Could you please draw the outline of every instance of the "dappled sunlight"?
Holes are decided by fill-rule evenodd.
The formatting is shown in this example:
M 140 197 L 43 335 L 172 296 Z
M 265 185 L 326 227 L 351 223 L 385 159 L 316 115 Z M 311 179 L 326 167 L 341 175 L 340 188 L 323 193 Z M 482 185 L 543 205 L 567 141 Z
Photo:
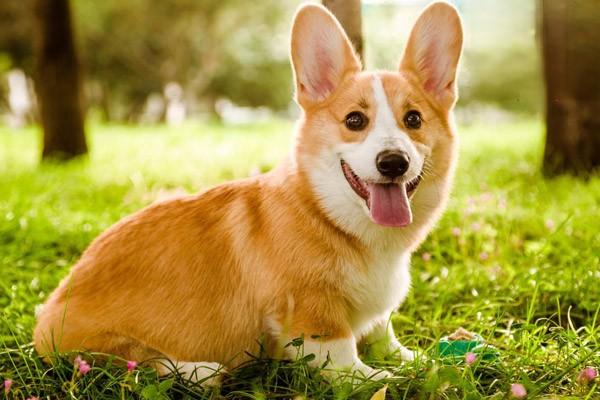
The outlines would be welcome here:
M 435 4 L 428 0 L 318 0 L 261 0 L 251 3 L 238 0 L 44 0 L 0 1 L 0 397 L 8 399 L 276 399 L 453 399 L 600 398 L 600 153 L 597 139 L 600 126 L 600 33 L 600 2 L 567 0 L 450 0 Z M 295 154 L 293 162 L 261 177 Z

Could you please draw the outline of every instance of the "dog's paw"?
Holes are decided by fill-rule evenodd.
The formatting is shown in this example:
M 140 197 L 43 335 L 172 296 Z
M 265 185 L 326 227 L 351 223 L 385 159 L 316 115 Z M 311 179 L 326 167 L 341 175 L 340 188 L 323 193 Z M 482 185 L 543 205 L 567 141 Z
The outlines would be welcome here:
M 199 382 L 202 387 L 220 387 L 222 383 L 224 374 L 226 371 L 221 364 L 213 362 L 197 362 L 192 363 L 185 363 L 180 370 L 181 374 L 193 382 Z
M 415 360 L 418 356 L 417 352 L 408 349 L 402 346 L 399 350 L 398 354 L 401 360 L 411 362 Z
M 413 351 L 403 348 L 396 353 L 396 357 L 401 360 L 405 362 L 412 362 L 414 361 L 425 362 L 429 360 L 429 358 L 422 350 Z
M 386 370 L 373 368 L 365 364 L 356 365 L 352 368 L 343 370 L 337 369 L 326 369 L 321 372 L 330 380 L 335 380 L 343 382 L 350 382 L 354 386 L 358 386 L 368 381 L 377 381 L 392 378 L 393 374 Z
M 202 387 L 209 388 L 220 387 L 222 383 L 224 376 L 227 372 L 225 368 L 221 364 L 214 362 L 179 362 L 181 361 L 175 363 L 175 365 L 161 365 L 158 369 L 160 375 L 166 375 L 176 373 L 180 375 L 183 378 L 195 383 L 199 383 Z
M 386 370 L 380 369 L 372 369 L 372 373 L 367 378 L 371 380 L 377 380 L 388 379 L 393 377 L 392 373 Z

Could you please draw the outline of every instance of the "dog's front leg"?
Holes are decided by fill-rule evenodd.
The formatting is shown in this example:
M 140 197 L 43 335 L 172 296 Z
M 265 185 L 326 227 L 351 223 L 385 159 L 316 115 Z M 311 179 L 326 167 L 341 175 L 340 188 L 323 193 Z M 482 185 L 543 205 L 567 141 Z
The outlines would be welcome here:
M 287 346 L 285 350 L 287 358 L 293 359 L 299 356 L 314 354 L 314 358 L 308 364 L 313 367 L 321 367 L 325 365 L 323 372 L 329 379 L 349 380 L 356 384 L 370 378 L 377 380 L 392 376 L 389 372 L 372 368 L 361 361 L 358 356 L 357 343 L 350 326 L 341 319 L 334 321 L 330 318 L 316 316 L 314 312 L 301 312 L 297 309 L 288 333 L 281 338 L 286 343 L 297 337 L 304 337 L 303 346 L 299 348 Z M 330 311 L 320 314 L 334 317 L 341 314 Z
M 331 378 L 349 378 L 356 382 L 363 381 L 365 378 L 378 380 L 392 376 L 389 372 L 372 368 L 361 361 L 358 356 L 356 341 L 354 336 L 333 339 L 321 339 L 313 338 L 304 340 L 304 345 L 303 350 L 305 355 L 314 353 L 315 357 L 309 364 L 314 367 L 320 367 L 327 362 L 323 372 Z
M 382 318 L 376 321 L 372 329 L 363 339 L 363 341 L 367 346 L 372 354 L 377 357 L 395 356 L 407 361 L 411 361 L 415 359 L 415 353 L 405 347 L 400 343 L 395 335 L 391 322 L 391 314 L 384 318 Z

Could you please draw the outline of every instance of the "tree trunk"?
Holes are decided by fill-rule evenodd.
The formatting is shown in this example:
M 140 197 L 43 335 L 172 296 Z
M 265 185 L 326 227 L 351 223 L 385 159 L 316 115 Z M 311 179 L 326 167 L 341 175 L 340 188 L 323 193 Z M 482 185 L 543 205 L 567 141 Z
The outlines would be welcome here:
M 322 3 L 326 7 L 333 13 L 341 24 L 352 43 L 356 52 L 359 56 L 361 60 L 364 60 L 363 40 L 362 31 L 361 2 L 360 0 L 323 0 Z
M 84 128 L 84 115 L 80 70 L 78 59 L 75 47 L 69 0 L 34 0 L 34 41 L 36 61 L 36 70 L 35 85 L 44 135 L 42 159 L 68 159 L 87 152 Z
M 541 34 L 546 87 L 546 117 L 547 131 L 544 158 L 544 172 L 551 176 L 566 172 L 587 175 L 600 166 L 600 5 L 599 1 L 581 0 L 539 0 L 541 23 Z

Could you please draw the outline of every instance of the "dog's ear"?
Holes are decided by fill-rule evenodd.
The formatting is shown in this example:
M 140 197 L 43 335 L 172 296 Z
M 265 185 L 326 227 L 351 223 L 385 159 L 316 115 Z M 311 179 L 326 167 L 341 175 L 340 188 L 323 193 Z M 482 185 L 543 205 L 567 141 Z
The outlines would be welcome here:
M 339 22 L 325 7 L 312 4 L 303 6 L 298 11 L 294 19 L 291 35 L 291 56 L 296 86 L 296 100 L 304 108 L 323 101 L 332 93 L 347 74 L 359 72 L 361 68 L 360 62 L 355 54 L 351 44 Z
M 443 106 L 449 108 L 453 105 L 457 97 L 457 90 L 455 82 L 458 64 L 462 48 L 463 37 L 461 21 L 457 11 L 452 5 L 444 2 L 436 2 L 427 7 L 419 17 L 413 28 L 400 65 L 400 70 L 415 76 L 422 87 L 437 101 Z

